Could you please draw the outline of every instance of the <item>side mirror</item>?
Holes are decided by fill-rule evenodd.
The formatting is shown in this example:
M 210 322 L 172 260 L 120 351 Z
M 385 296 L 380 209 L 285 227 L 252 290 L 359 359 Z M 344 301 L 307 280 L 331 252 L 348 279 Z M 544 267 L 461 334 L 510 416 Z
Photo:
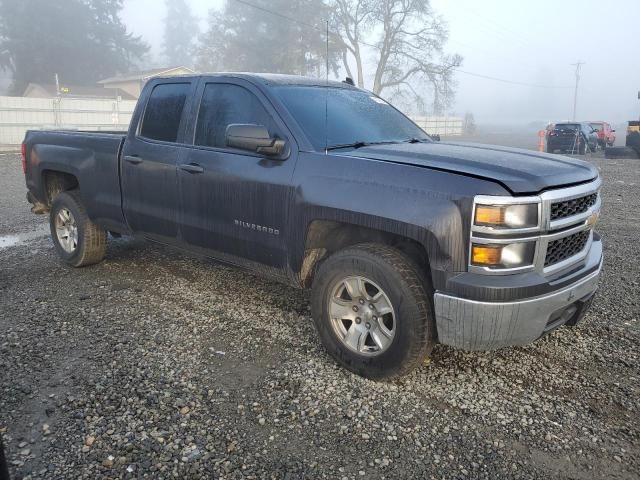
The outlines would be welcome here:
M 441 139 L 439 134 L 432 134 L 434 135 L 430 135 L 430 136 L 433 141 L 438 141 L 438 143 Z
M 251 124 L 231 124 L 227 126 L 225 134 L 225 142 L 227 146 L 259 153 L 270 156 L 277 156 L 284 153 L 286 144 L 284 140 L 270 137 L 267 128 L 261 125 Z

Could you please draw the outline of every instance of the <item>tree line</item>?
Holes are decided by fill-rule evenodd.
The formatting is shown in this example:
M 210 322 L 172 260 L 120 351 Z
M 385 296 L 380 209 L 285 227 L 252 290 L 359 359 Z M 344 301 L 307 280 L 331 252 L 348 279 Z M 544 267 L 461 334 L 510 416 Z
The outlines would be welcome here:
M 246 71 L 284 73 L 325 77 L 349 76 L 359 86 L 391 99 L 408 102 L 420 109 L 439 113 L 450 105 L 455 93 L 455 70 L 462 64 L 462 57 L 445 51 L 448 35 L 447 23 L 432 9 L 429 0 L 228 0 L 222 9 L 210 11 L 201 31 L 199 22 L 190 9 L 187 0 L 165 0 L 167 13 L 164 21 L 163 58 L 169 65 L 191 66 L 200 71 Z M 108 76 L 137 69 L 148 57 L 149 45 L 127 30 L 119 16 L 124 0 L 0 0 L 0 67 L 13 73 L 11 93 L 20 95 L 29 82 L 52 83 L 53 73 L 59 73 L 67 83 L 88 85 Z

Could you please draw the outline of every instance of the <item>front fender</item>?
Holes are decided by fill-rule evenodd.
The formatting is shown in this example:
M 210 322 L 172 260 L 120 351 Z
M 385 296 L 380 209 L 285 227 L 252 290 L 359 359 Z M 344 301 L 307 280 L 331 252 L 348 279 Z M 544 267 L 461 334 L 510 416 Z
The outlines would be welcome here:
M 292 241 L 290 264 L 296 272 L 304 255 L 307 230 L 314 220 L 327 220 L 360 226 L 408 238 L 421 244 L 427 253 L 432 272 L 434 286 L 440 285 L 449 273 L 466 271 L 467 251 L 473 199 L 475 194 L 503 195 L 508 193 L 497 184 L 467 176 L 420 167 L 345 156 L 314 154 L 301 154 L 294 178 L 296 188 L 293 207 L 292 224 L 297 226 Z

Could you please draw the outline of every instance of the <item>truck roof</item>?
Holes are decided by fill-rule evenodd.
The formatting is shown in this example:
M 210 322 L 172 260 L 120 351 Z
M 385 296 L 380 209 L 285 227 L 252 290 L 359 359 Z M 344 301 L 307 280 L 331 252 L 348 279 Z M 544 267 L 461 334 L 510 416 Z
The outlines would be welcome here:
M 269 73 L 229 72 L 215 72 L 211 73 L 192 74 L 172 76 L 163 76 L 153 77 L 156 79 L 169 80 L 179 78 L 220 78 L 224 77 L 241 78 L 256 83 L 260 83 L 266 86 L 280 86 L 284 85 L 295 86 L 330 86 L 334 88 L 359 89 L 342 81 L 329 80 L 328 82 L 324 79 L 305 76 L 281 74 Z

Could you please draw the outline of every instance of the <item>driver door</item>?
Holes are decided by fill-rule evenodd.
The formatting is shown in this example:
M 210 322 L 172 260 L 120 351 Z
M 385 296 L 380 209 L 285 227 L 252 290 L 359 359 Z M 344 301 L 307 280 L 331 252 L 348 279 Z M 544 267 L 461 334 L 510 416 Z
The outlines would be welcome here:
M 286 267 L 286 250 L 290 229 L 288 223 L 290 206 L 294 192 L 290 184 L 297 157 L 297 149 L 293 147 L 292 138 L 274 109 L 253 85 L 233 79 L 225 81 L 221 78 L 209 81 L 205 79 L 198 88 L 196 122 L 192 127 L 193 145 L 185 151 L 178 165 L 179 219 L 182 239 L 193 249 L 205 254 L 238 264 L 256 262 L 279 269 Z M 239 123 L 263 125 L 269 130 L 270 135 L 285 139 L 289 146 L 290 156 L 285 159 L 276 159 L 253 152 L 227 147 L 225 141 L 226 126 Z

